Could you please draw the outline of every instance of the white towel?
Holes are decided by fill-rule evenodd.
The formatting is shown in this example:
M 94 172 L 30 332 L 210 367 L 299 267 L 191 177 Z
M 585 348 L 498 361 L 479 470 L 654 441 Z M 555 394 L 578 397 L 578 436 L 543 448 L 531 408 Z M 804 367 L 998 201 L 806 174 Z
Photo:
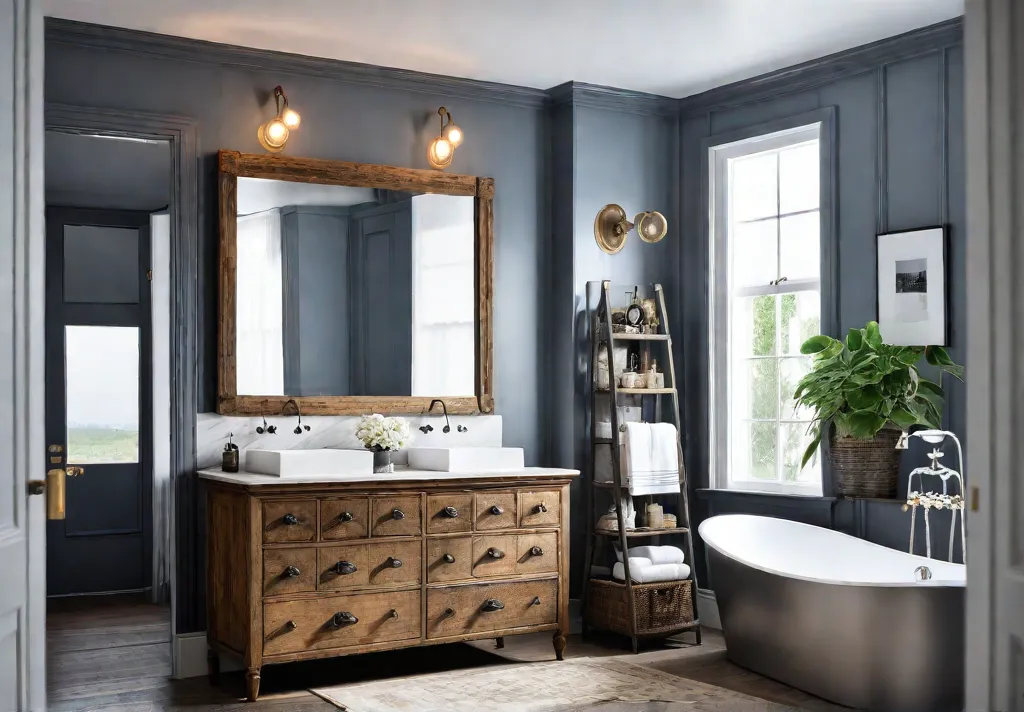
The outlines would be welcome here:
M 679 471 L 677 443 L 675 426 L 667 423 L 625 423 L 625 446 L 620 448 L 621 458 L 620 467 L 628 482 L 630 494 L 635 496 L 664 493 L 679 493 Z
M 630 558 L 631 562 L 635 558 L 649 559 L 653 565 L 666 564 L 674 564 L 683 563 L 685 560 L 683 551 L 677 547 L 671 546 L 638 546 L 629 548 Z M 622 562 L 622 552 L 616 547 L 615 552 L 618 561 Z
M 630 578 L 637 583 L 650 583 L 664 581 L 686 580 L 690 574 L 690 567 L 685 564 L 658 564 L 645 567 L 638 567 L 633 565 L 634 557 L 630 557 Z M 624 581 L 625 577 L 623 563 L 617 562 L 613 568 L 613 577 L 617 580 Z

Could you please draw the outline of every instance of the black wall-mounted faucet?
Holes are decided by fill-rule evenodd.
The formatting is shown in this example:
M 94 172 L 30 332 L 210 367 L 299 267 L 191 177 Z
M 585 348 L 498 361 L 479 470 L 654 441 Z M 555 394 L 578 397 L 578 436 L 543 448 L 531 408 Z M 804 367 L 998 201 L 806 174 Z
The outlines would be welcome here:
M 294 406 L 298 417 L 298 421 L 297 425 L 293 431 L 294 434 L 299 435 L 304 431 L 309 432 L 312 428 L 308 425 L 303 425 L 301 413 L 298 403 L 295 399 L 288 399 L 282 408 L 282 414 L 284 414 L 290 404 Z
M 442 407 L 444 416 L 446 423 L 442 429 L 442 433 L 449 434 L 451 429 L 446 406 L 443 400 L 439 399 L 433 399 L 428 408 L 428 414 L 430 413 L 435 405 L 436 404 L 440 403 Z
M 276 425 L 268 425 L 264 410 L 264 403 L 267 401 L 262 401 L 260 406 L 262 421 L 262 426 L 257 426 L 256 430 L 257 434 L 276 434 L 277 429 Z

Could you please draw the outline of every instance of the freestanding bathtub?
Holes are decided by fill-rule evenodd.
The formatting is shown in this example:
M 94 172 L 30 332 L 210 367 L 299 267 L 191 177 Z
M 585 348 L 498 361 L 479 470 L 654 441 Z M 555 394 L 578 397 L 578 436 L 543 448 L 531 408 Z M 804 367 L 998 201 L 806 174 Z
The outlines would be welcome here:
M 834 531 L 787 520 L 747 515 L 726 515 L 709 518 L 698 529 L 708 549 L 710 576 L 720 615 L 729 659 L 741 666 L 820 697 L 855 708 L 891 712 L 936 712 L 963 708 L 965 567 L 894 550 Z M 918 581 L 914 570 L 925 565 L 932 574 L 931 580 Z

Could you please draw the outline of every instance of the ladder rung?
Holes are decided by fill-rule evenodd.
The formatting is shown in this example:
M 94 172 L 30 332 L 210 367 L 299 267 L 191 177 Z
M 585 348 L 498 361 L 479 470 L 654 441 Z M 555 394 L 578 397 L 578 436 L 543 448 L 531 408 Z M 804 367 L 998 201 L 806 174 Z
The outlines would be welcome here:
M 623 333 L 613 333 L 611 339 L 613 341 L 627 340 L 630 341 L 670 341 L 670 336 L 666 334 L 645 334 Z M 602 340 L 607 340 L 603 334 L 600 338 Z
M 686 534 L 690 531 L 685 527 L 676 527 L 674 528 L 662 528 L 658 529 L 642 528 L 631 529 L 626 531 L 627 538 L 651 537 L 669 535 L 679 535 Z M 618 538 L 619 534 L 618 530 L 595 530 L 594 534 L 597 536 L 605 536 Z

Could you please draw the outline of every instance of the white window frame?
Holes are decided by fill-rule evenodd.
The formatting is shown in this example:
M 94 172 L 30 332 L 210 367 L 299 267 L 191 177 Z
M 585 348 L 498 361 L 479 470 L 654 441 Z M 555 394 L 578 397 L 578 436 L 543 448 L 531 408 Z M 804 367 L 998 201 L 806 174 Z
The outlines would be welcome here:
M 818 141 L 819 153 L 827 151 L 827 128 L 822 120 L 804 125 L 708 146 L 709 226 L 710 230 L 709 251 L 709 405 L 710 485 L 714 488 L 733 491 L 770 493 L 814 497 L 823 495 L 822 479 L 805 483 L 732 481 L 729 476 L 729 355 L 728 350 L 730 293 L 728 285 L 729 175 L 729 161 L 750 155 L 793 147 L 812 141 Z M 829 306 L 823 286 L 829 258 L 822 249 L 818 279 L 788 280 L 782 283 L 746 288 L 738 291 L 732 296 L 778 295 L 814 289 L 819 292 L 822 333 L 826 333 L 826 311 Z M 819 199 L 818 211 L 821 218 L 823 244 L 831 212 L 830 200 Z M 819 177 L 822 198 L 827 195 L 826 190 L 831 178 L 822 171 Z

